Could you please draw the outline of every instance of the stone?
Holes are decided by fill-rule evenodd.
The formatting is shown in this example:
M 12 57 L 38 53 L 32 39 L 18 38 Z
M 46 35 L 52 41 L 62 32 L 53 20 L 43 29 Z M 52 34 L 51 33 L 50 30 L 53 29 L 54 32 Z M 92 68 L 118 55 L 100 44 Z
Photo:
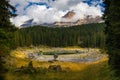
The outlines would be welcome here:
M 48 69 L 55 71 L 62 71 L 62 69 L 60 65 L 50 65 Z
M 54 63 L 54 61 L 52 60 L 47 60 L 49 61 L 47 62 Z

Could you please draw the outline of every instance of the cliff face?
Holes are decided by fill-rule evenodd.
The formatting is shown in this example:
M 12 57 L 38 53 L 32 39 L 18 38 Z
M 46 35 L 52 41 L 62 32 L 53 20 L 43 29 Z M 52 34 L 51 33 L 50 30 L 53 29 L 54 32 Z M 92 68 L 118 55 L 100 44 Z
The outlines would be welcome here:
M 75 12 L 71 11 L 69 11 L 69 12 L 62 17 L 62 18 L 69 19 L 73 18 L 75 14 Z

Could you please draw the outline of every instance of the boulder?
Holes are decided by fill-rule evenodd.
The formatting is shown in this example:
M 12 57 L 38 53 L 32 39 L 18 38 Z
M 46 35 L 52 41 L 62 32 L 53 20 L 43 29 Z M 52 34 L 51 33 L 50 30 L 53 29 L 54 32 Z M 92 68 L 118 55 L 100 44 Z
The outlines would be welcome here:
M 50 65 L 48 69 L 50 70 L 57 71 L 62 71 L 62 69 L 60 65 Z

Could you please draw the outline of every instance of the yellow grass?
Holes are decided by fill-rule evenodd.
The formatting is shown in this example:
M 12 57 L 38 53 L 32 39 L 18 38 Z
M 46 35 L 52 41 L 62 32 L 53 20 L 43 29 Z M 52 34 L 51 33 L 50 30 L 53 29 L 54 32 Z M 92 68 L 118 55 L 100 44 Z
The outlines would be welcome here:
M 69 72 L 46 72 L 45 74 L 41 73 L 33 74 L 32 75 L 26 74 L 15 74 L 11 72 L 8 72 L 6 75 L 6 80 L 109 80 L 111 79 L 110 74 L 110 72 L 107 64 L 108 58 L 108 56 L 104 56 L 104 57 L 99 60 L 100 61 L 92 62 L 81 63 L 75 62 L 77 63 L 73 62 L 64 62 L 56 61 L 53 63 L 42 61 L 36 61 L 32 60 L 33 63 L 33 66 L 36 67 L 48 68 L 50 64 L 51 65 L 61 65 L 62 69 L 64 70 L 69 69 Z M 24 57 L 26 56 L 22 55 L 25 49 L 18 49 L 17 50 L 12 52 L 11 54 L 12 58 L 11 56 L 11 61 L 13 61 L 12 67 L 13 65 L 15 69 L 16 68 L 20 68 L 22 66 L 28 66 L 28 64 L 31 60 L 29 59 L 25 59 Z M 38 48 L 44 51 L 49 50 L 51 49 L 49 48 Z M 68 50 L 72 50 L 73 48 L 68 47 L 69 48 L 62 48 Z M 35 50 L 33 49 L 27 49 L 25 50 Z M 83 49 L 81 48 L 74 48 L 75 49 Z
M 98 61 L 94 62 L 79 63 L 75 62 L 77 63 L 73 62 L 63 62 L 57 61 L 53 63 L 51 63 L 43 61 L 36 61 L 32 60 L 33 64 L 34 67 L 43 67 L 48 68 L 50 64 L 51 65 L 61 65 L 63 69 L 68 68 L 69 66 L 70 70 L 74 71 L 81 70 L 82 70 L 88 66 L 90 65 L 97 64 L 101 62 L 103 62 L 108 60 L 108 58 L 109 57 L 105 56 L 103 58 Z M 30 59 L 26 59 L 22 58 L 25 56 L 23 55 L 17 55 L 18 52 L 15 51 L 15 53 L 14 51 L 15 55 L 14 53 L 15 57 L 11 58 L 14 64 L 13 65 L 17 67 L 25 66 L 29 65 L 28 64 L 31 60 Z
M 61 65 L 61 66 L 64 71 L 67 67 L 68 68 L 71 70 L 68 72 L 47 72 L 46 74 L 38 73 L 34 75 L 33 73 L 32 75 L 26 74 L 21 74 L 7 73 L 6 75 L 6 79 L 9 80 L 110 80 L 109 71 L 106 69 L 109 69 L 105 66 L 107 66 L 107 60 L 108 60 L 107 56 L 105 57 L 100 60 L 96 62 L 82 63 L 64 62 L 61 62 L 57 61 L 53 63 L 46 62 L 40 61 L 33 61 L 33 66 L 35 67 L 39 67 L 48 68 L 49 65 Z M 16 61 L 13 63 L 17 66 L 15 67 L 27 66 L 30 61 L 30 60 L 23 59 L 19 58 L 14 58 L 12 59 Z
M 81 70 L 85 68 L 90 65 L 95 64 L 97 64 L 101 62 L 109 60 L 108 59 L 107 55 L 106 57 L 105 55 L 103 58 L 98 61 L 94 62 L 80 63 L 66 62 L 61 62 L 59 61 L 52 63 L 40 61 L 36 61 L 33 60 L 32 59 L 33 63 L 33 66 L 36 67 L 44 67 L 48 68 L 50 64 L 51 65 L 61 65 L 63 68 L 64 69 L 68 67 L 70 68 L 70 70 L 74 71 Z M 11 58 L 14 64 L 13 65 L 17 67 L 25 66 L 28 65 L 28 64 L 31 60 L 30 59 L 25 59 L 25 56 L 24 51 L 32 51 L 35 49 L 31 48 L 33 49 L 27 48 L 19 48 L 11 52 L 11 54 L 12 58 Z M 72 50 L 81 49 L 81 50 L 84 48 L 74 47 L 75 48 L 71 47 L 67 47 L 65 48 L 59 48 L 61 49 L 68 50 Z M 51 50 L 51 48 L 47 47 L 40 47 L 39 49 L 44 51 L 47 50 Z M 87 54 L 83 55 L 83 56 L 87 56 L 85 55 Z M 52 49 L 54 50 L 57 48 Z
M 25 57 L 25 56 L 22 51 L 18 50 L 13 51 L 11 52 L 11 56 L 24 59 Z

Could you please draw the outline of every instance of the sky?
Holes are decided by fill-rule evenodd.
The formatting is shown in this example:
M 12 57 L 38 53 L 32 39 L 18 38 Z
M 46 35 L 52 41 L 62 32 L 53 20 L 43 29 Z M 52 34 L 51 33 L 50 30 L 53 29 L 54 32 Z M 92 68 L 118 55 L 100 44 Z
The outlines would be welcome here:
M 16 14 L 17 14 L 19 15 L 10 19 L 12 23 L 16 25 L 18 27 L 24 23 L 24 22 L 28 20 L 33 19 L 33 22 L 31 23 L 36 23 L 37 25 L 46 23 L 63 22 L 68 21 L 73 22 L 79 19 L 82 19 L 89 15 L 91 15 L 93 18 L 97 16 L 102 16 L 102 15 L 104 11 L 104 3 L 103 5 L 102 0 L 10 0 L 10 4 L 14 6 L 15 7 L 17 11 L 16 10 Z M 63 16 L 68 12 L 70 11 L 74 11 L 75 12 L 75 16 L 70 20 L 66 20 L 61 17 Z

